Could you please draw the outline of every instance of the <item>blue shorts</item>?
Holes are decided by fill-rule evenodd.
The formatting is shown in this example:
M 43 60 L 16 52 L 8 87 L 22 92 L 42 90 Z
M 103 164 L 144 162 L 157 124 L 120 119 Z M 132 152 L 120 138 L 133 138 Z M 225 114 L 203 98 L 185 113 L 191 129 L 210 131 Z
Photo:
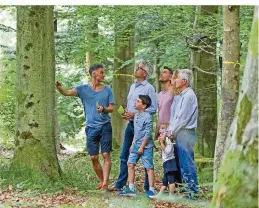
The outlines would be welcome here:
M 101 151 L 102 153 L 107 152 L 111 152 L 112 150 L 112 130 L 111 123 L 109 122 L 105 124 L 100 128 L 96 128 L 87 126 L 85 132 L 86 130 L 87 140 L 87 146 L 88 154 L 91 155 L 98 155 L 99 153 L 99 147 L 101 143 Z
M 136 165 L 139 159 L 141 158 L 142 164 L 146 169 L 152 169 L 154 168 L 153 161 L 153 147 L 151 148 L 144 148 L 143 154 L 141 155 L 138 154 L 138 150 L 139 148 L 138 146 L 133 144 L 130 153 L 128 160 L 128 163 Z

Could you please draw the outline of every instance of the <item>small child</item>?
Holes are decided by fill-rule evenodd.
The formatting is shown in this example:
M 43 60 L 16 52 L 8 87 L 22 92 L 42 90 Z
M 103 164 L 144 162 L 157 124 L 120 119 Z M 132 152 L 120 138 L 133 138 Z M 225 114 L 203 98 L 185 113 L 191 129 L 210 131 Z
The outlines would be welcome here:
M 129 186 L 124 187 L 122 192 L 120 192 L 120 195 L 134 196 L 136 195 L 136 191 L 134 183 L 135 179 L 135 166 L 141 157 L 142 164 L 147 171 L 149 184 L 149 189 L 146 193 L 147 197 L 154 196 L 155 191 L 154 188 L 154 173 L 153 156 L 153 152 L 154 142 L 152 138 L 152 116 L 144 110 L 151 105 L 151 98 L 147 95 L 140 95 L 136 102 L 134 108 L 139 111 L 134 115 L 134 137 L 131 148 L 130 153 L 128 160 L 128 178 Z
M 160 126 L 159 133 L 159 137 L 165 135 L 166 135 L 166 130 L 168 126 L 168 123 L 162 123 Z
M 162 185 L 160 190 L 159 195 L 164 193 L 168 185 L 169 187 L 169 195 L 171 195 L 174 193 L 175 185 L 175 171 L 177 171 L 177 169 L 174 152 L 174 148 L 173 143 L 169 136 L 170 136 L 170 134 L 166 129 L 168 126 L 168 124 L 164 124 L 160 126 L 160 128 L 159 132 L 161 132 L 159 137 L 158 139 L 160 143 L 160 148 L 162 151 L 162 157 L 163 163 L 164 175 L 162 181 Z

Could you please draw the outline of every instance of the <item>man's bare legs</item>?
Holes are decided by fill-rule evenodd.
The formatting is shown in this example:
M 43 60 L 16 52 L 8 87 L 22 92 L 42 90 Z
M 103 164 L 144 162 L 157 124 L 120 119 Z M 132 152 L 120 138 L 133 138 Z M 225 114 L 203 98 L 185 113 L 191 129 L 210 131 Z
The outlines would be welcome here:
M 105 152 L 103 153 L 102 153 L 104 161 L 103 168 L 103 180 L 102 189 L 106 189 L 108 188 L 109 176 L 111 168 L 111 163 L 112 165 L 111 161 L 110 154 L 109 152 Z
M 100 163 L 98 155 L 93 155 L 91 156 L 92 164 L 94 170 L 99 180 L 99 184 L 97 187 L 97 189 L 107 189 L 109 178 L 109 176 L 111 168 L 111 162 L 110 153 L 106 152 L 102 153 L 104 161 L 103 168 L 102 167 Z
M 91 155 L 92 166 L 99 180 L 99 186 L 98 184 L 97 189 L 101 189 L 104 181 L 103 172 L 103 170 L 99 161 L 99 159 L 98 155 Z

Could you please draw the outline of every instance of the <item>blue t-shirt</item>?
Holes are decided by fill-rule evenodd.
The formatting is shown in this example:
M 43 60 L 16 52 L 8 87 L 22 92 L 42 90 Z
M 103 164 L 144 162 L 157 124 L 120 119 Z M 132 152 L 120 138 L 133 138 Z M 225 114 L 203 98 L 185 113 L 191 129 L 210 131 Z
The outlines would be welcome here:
M 110 104 L 114 104 L 114 98 L 113 93 L 110 87 L 106 86 L 100 91 L 94 91 L 91 87 L 91 86 L 87 84 L 83 84 L 83 85 L 78 86 L 75 88 L 77 92 L 78 96 L 81 100 L 84 107 L 85 115 L 87 123 L 87 126 L 92 127 L 100 127 L 104 124 L 110 122 L 111 119 L 108 113 L 98 113 L 97 111 L 96 104 L 98 101 L 98 105 L 101 106 L 106 107 Z

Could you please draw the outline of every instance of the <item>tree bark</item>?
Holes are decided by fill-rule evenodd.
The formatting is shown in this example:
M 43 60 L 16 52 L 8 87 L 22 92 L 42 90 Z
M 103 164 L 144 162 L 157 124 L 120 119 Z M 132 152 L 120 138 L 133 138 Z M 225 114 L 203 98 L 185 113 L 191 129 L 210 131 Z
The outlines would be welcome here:
M 158 40 L 154 40 L 156 41 L 153 41 L 152 46 L 152 50 L 155 55 L 154 58 L 154 67 L 155 77 L 155 81 L 156 91 L 157 93 L 161 91 L 161 84 L 159 80 L 160 76 L 160 62 L 159 55 L 160 55 L 158 51 L 157 52 L 158 48 Z
M 95 39 L 98 38 L 98 17 L 96 16 L 90 16 L 89 13 L 87 18 L 92 21 L 87 22 L 88 26 L 87 28 L 91 28 L 87 32 L 86 39 L 87 37 L 87 42 L 88 42 L 90 46 L 92 42 L 95 42 Z M 86 80 L 89 84 L 91 81 L 91 77 L 89 73 L 89 69 L 92 63 L 93 64 L 94 64 L 96 60 L 98 55 L 98 51 L 92 51 L 94 47 L 90 51 L 86 52 Z M 94 11 L 98 11 L 98 6 L 90 6 L 92 7 Z
M 127 97 L 129 90 L 130 86 L 133 82 L 133 77 L 126 75 L 133 75 L 134 71 L 134 65 L 133 61 L 134 55 L 134 24 L 130 24 L 122 29 L 120 26 L 120 30 L 116 29 L 115 32 L 115 53 L 114 68 L 115 74 L 113 77 L 112 83 L 113 93 L 114 91 L 115 107 L 114 111 L 112 114 L 113 141 L 113 146 L 121 146 L 124 137 L 124 133 L 125 127 L 126 122 L 117 111 L 118 108 L 121 104 L 125 109 L 127 102 Z M 131 61 L 127 65 L 121 66 L 127 61 Z
M 223 63 L 222 74 L 221 97 L 221 104 L 219 114 L 217 137 L 214 159 L 214 181 L 216 181 L 219 168 L 222 160 L 228 131 L 232 121 L 233 121 L 235 108 L 237 102 L 238 94 L 239 79 L 239 75 L 240 49 L 240 43 L 239 34 L 240 30 L 239 23 L 239 6 L 223 6 Z
M 199 105 L 199 112 L 197 132 L 199 138 L 198 143 L 198 150 L 201 155 L 207 157 L 213 157 L 216 139 L 217 127 L 217 75 L 216 77 L 217 67 L 216 44 L 217 40 L 217 20 L 213 15 L 217 14 L 218 6 L 201 6 L 200 11 L 200 15 L 196 14 L 202 18 L 195 18 L 195 23 L 194 28 L 196 27 L 200 30 L 205 30 L 201 35 L 194 38 L 194 46 L 192 52 L 192 57 L 195 80 L 195 90 L 197 97 Z M 196 11 L 199 11 L 197 8 Z
M 212 202 L 210 207 L 224 207 L 233 208 L 231 207 L 247 208 L 258 207 L 258 6 L 255 7 L 254 18 L 249 44 L 248 52 L 241 90 L 239 92 L 239 97 L 233 121 L 229 130 L 225 150 L 224 159 L 220 167 L 218 177 Z
M 55 143 L 55 118 L 54 114 L 55 100 L 55 67 L 54 44 L 53 6 L 19 6 L 17 9 L 17 91 L 16 128 L 16 147 L 13 160 L 13 165 L 17 166 L 21 165 L 36 172 L 41 172 L 53 180 L 58 180 L 61 173 L 57 157 Z

